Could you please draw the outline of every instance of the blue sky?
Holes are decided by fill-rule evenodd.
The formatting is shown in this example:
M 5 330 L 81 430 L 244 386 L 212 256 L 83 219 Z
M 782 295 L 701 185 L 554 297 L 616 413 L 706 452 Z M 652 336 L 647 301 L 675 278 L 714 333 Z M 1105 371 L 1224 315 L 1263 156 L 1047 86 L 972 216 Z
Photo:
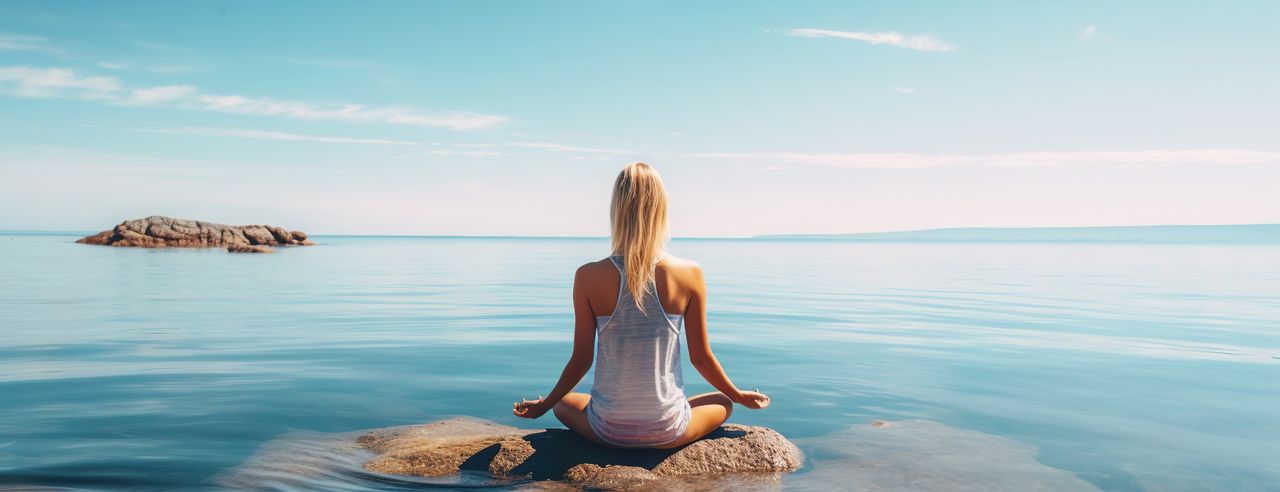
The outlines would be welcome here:
M 8 2 L 0 3 L 0 229 L 98 230 L 128 218 L 162 214 L 228 223 L 268 223 L 320 233 L 531 235 L 606 235 L 609 185 L 620 166 L 641 159 L 659 168 L 672 195 L 672 227 L 676 236 L 736 236 L 770 233 L 830 233 L 973 226 L 1057 226 L 1280 222 L 1280 64 L 1280 3 L 1272 2 L 310 2 Z

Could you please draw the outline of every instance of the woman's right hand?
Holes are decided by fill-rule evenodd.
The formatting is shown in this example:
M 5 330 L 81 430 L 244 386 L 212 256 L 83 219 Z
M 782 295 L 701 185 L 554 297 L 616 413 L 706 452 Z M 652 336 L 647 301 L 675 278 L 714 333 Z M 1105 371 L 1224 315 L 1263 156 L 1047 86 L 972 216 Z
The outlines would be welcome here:
M 541 396 L 536 400 L 529 400 L 525 399 L 521 402 L 514 403 L 513 410 L 513 414 L 519 417 L 533 419 L 539 418 L 553 407 Z
M 757 391 L 740 391 L 741 397 L 735 402 L 751 409 L 762 409 L 768 407 L 770 403 L 770 398 L 766 395 Z

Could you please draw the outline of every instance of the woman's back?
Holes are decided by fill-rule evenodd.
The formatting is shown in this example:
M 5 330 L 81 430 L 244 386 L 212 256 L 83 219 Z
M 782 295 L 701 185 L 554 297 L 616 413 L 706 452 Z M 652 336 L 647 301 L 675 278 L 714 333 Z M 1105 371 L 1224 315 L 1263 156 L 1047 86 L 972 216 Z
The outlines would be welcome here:
M 656 295 L 666 313 L 683 315 L 687 309 L 690 295 L 694 289 L 696 280 L 693 269 L 699 268 L 696 262 L 666 254 L 657 263 L 653 282 L 656 286 Z M 596 316 L 608 316 L 615 311 L 622 290 L 626 289 L 622 272 L 613 261 L 618 259 L 618 254 L 595 262 L 584 264 L 578 271 L 578 279 L 586 290 L 591 309 Z M 628 295 L 626 302 L 633 302 Z
M 657 289 L 656 278 L 638 304 L 627 288 L 626 266 L 620 254 L 607 258 L 618 272 L 618 294 L 612 310 L 603 314 L 595 312 L 598 326 L 595 377 L 587 414 L 591 424 L 601 438 L 618 445 L 645 445 L 660 444 L 679 437 L 688 423 L 690 408 L 683 389 L 680 342 L 682 314 L 667 313 L 662 303 L 654 293 Z

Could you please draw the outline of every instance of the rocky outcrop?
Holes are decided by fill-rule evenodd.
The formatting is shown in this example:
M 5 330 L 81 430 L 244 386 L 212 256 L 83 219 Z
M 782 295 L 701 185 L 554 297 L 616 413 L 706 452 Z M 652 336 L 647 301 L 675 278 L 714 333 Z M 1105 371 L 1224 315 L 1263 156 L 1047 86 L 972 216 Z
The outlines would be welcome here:
M 558 480 L 577 487 L 612 489 L 651 488 L 663 489 L 684 488 L 681 484 L 704 483 L 715 476 L 734 481 L 777 481 L 782 473 L 796 470 L 802 465 L 803 456 L 796 446 L 771 428 L 726 424 L 705 438 L 678 449 L 614 449 L 593 444 L 570 431 L 558 429 L 534 430 L 522 429 L 469 419 L 453 419 L 426 424 L 373 431 L 358 437 L 358 445 L 376 454 L 363 468 L 373 472 L 424 477 L 440 477 L 466 471 L 484 471 L 496 477 L 521 477 L 536 480 Z
M 290 231 L 280 227 L 264 225 L 253 225 L 235 226 L 161 216 L 152 216 L 145 218 L 125 221 L 111 229 L 79 239 L 76 243 L 130 247 L 160 248 L 167 247 L 223 247 L 234 252 L 270 252 L 269 246 L 313 245 L 302 231 Z

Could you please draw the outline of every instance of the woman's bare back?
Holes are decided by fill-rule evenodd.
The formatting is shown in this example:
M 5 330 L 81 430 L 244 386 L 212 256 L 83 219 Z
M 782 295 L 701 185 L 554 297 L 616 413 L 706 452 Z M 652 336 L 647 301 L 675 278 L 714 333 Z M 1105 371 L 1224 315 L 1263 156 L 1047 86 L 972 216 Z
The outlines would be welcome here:
M 701 278 L 700 266 L 695 262 L 679 258 L 668 254 L 655 267 L 655 283 L 658 297 L 666 313 L 685 315 L 690 303 L 691 294 L 696 291 Z M 621 275 L 609 259 L 605 258 L 598 261 L 585 264 L 580 268 L 578 280 L 585 291 L 594 316 L 608 316 L 615 311 L 621 285 Z

